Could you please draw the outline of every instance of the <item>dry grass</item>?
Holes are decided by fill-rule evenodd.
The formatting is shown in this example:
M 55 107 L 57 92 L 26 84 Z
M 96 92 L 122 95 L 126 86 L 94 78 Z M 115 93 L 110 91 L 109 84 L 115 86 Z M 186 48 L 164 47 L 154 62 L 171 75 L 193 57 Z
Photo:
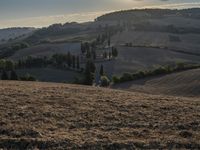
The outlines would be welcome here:
M 169 97 L 157 96 L 106 89 L 82 86 L 59 84 L 45 83 L 0 81 L 0 148 L 27 149 L 27 148 L 50 149 L 123 149 L 121 148 L 130 149 L 147 149 L 186 148 L 191 149 L 193 148 L 200 149 L 200 102 L 198 98 L 188 99 L 190 98 Z
M 183 72 L 174 73 L 166 75 L 154 77 L 147 78 L 135 81 L 132 81 L 115 85 L 114 84 L 113 88 L 126 90 L 131 91 L 135 91 L 150 94 L 160 94 L 177 96 L 192 97 L 200 97 L 200 69 L 191 69 L 193 70 L 181 71 Z

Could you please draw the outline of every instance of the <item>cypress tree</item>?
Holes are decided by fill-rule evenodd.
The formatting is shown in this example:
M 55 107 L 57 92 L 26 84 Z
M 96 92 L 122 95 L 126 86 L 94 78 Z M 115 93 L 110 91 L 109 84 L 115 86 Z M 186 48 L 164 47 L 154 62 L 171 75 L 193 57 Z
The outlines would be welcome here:
M 89 58 L 87 59 L 91 58 L 91 52 L 88 48 L 86 55 L 86 58 Z
M 69 67 L 71 67 L 72 61 L 71 54 L 72 53 L 68 52 L 67 57 L 67 63 Z
M 100 75 L 103 76 L 104 74 L 104 70 L 103 65 L 101 65 L 100 70 Z
M 78 55 L 77 57 L 76 60 L 77 58 L 76 62 L 77 66 L 76 65 L 77 69 L 80 69 L 80 60 Z
M 109 47 L 111 43 L 110 38 L 109 36 L 108 41 L 108 45 Z
M 1 80 L 8 80 L 9 78 L 7 72 L 4 70 L 2 71 Z
M 109 59 L 111 59 L 112 54 L 113 53 L 109 52 Z
M 72 56 L 72 60 L 73 68 L 75 68 L 76 64 L 75 66 L 76 62 L 76 59 L 74 55 Z
M 18 80 L 18 77 L 15 71 L 13 69 L 10 74 L 10 80 Z
M 95 65 L 93 61 L 89 60 L 90 61 L 87 61 L 85 69 L 85 84 L 88 85 L 92 85 L 93 83 L 94 78 L 94 74 L 96 69 Z

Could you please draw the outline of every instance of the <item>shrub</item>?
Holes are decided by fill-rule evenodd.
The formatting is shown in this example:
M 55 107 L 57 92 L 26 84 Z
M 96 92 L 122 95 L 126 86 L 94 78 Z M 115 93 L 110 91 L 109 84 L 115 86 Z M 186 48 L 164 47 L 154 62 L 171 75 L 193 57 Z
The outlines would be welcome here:
M 100 84 L 102 87 L 106 87 L 110 85 L 110 81 L 107 76 L 102 76 L 100 82 Z
M 30 75 L 31 74 L 27 74 L 24 76 L 20 77 L 20 80 L 25 81 L 36 81 L 36 78 Z
M 144 71 L 140 71 L 132 75 L 133 80 L 134 79 L 138 79 L 142 78 L 146 76 L 146 73 Z
M 183 63 L 180 62 L 176 63 L 176 70 L 182 70 L 186 67 L 184 63 Z
M 116 76 L 113 76 L 112 78 L 112 82 L 116 84 L 116 83 L 120 83 L 120 79 Z
M 124 82 L 133 80 L 133 76 L 129 73 L 125 73 L 121 76 L 123 77 L 120 77 L 120 82 Z
M 152 71 L 152 75 L 159 75 L 164 74 L 168 72 L 166 68 L 164 67 L 160 67 Z

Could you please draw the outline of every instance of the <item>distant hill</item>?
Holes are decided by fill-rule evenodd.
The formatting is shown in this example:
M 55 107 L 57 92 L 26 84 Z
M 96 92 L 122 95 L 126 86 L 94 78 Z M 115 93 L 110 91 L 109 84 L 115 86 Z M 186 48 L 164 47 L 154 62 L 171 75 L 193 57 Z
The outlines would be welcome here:
M 59 38 L 63 39 L 63 41 L 67 39 L 67 37 L 82 33 L 83 34 L 88 31 L 87 26 L 83 25 L 85 24 L 81 24 L 74 22 L 70 22 L 72 23 L 59 24 L 55 24 L 48 26 L 50 27 L 45 27 L 38 30 L 32 35 L 27 38 L 26 41 L 27 42 L 31 44 L 46 43 L 50 42 L 59 41 Z
M 128 10 L 106 14 L 99 17 L 93 22 L 79 23 L 74 22 L 62 24 L 55 24 L 44 28 L 38 29 L 28 36 L 20 40 L 2 45 L 0 47 L 0 58 L 8 58 L 15 61 L 31 55 L 32 56 L 49 56 L 56 53 L 66 54 L 69 50 L 72 54 L 81 55 L 81 42 L 89 42 L 94 44 L 98 37 L 102 39 L 109 35 L 113 31 L 109 38 L 110 38 L 110 46 L 116 47 L 118 51 L 118 57 L 109 61 L 100 60 L 96 61 L 97 75 L 99 72 L 100 66 L 103 64 L 106 75 L 111 78 L 114 75 L 121 75 L 126 72 L 134 73 L 140 70 L 147 70 L 160 65 L 167 65 L 176 64 L 177 62 L 192 63 L 200 63 L 200 19 L 198 19 L 200 9 L 171 10 L 167 9 L 144 9 L 140 10 Z M 104 52 L 110 53 L 111 48 L 107 48 L 108 40 L 107 38 L 106 40 L 95 48 L 97 55 L 101 57 Z M 28 45 L 26 48 L 22 47 L 15 49 L 15 47 L 22 44 Z M 99 83 L 99 77 L 97 77 L 95 81 Z M 85 66 L 84 61 L 82 66 Z
M 200 135 L 200 119 L 199 115 L 200 109 L 200 102 L 198 98 L 185 98 L 161 96 L 156 96 L 139 93 L 91 87 L 74 85 L 30 82 L 22 82 L 0 81 L 0 133 L 0 149 L 46 149 L 50 150 L 63 149 L 149 149 L 200 149 L 200 145 L 199 141 Z
M 101 16 L 96 19 L 96 21 L 128 21 L 140 19 L 147 19 L 152 18 L 150 19 L 156 18 L 160 18 L 170 16 L 187 17 L 195 19 L 200 19 L 200 8 L 194 8 L 190 9 L 176 10 L 166 9 L 142 9 L 124 10 L 115 12 L 106 14 Z
M 22 38 L 24 37 L 25 38 L 28 34 L 32 33 L 35 29 L 36 28 L 29 28 L 25 27 L 27 28 L 10 28 L 0 29 L 0 43 L 6 43 L 6 42 Z

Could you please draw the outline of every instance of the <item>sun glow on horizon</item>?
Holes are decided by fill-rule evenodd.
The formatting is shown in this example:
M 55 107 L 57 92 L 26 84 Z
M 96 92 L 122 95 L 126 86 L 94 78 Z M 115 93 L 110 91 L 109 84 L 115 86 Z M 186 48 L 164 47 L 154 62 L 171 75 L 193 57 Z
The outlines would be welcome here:
M 117 3 L 119 6 L 116 8 L 111 9 L 113 10 L 107 9 L 100 11 L 92 11 L 84 12 L 86 11 L 74 13 L 61 13 L 57 15 L 44 15 L 32 17 L 24 17 L 12 19 L 7 19 L 5 16 L 5 19 L 1 19 L 0 22 L 0 28 L 17 27 L 43 27 L 48 26 L 55 23 L 77 22 L 85 22 L 92 21 L 97 17 L 106 13 L 107 13 L 120 10 L 131 9 L 135 9 L 154 8 L 164 8 L 179 9 L 186 8 L 199 7 L 200 9 L 200 2 L 194 2 L 174 3 L 169 3 L 159 2 L 159 4 L 148 1 L 149 2 L 142 0 L 122 0 L 124 1 L 118 0 L 111 0 L 110 3 L 115 1 L 115 5 Z

